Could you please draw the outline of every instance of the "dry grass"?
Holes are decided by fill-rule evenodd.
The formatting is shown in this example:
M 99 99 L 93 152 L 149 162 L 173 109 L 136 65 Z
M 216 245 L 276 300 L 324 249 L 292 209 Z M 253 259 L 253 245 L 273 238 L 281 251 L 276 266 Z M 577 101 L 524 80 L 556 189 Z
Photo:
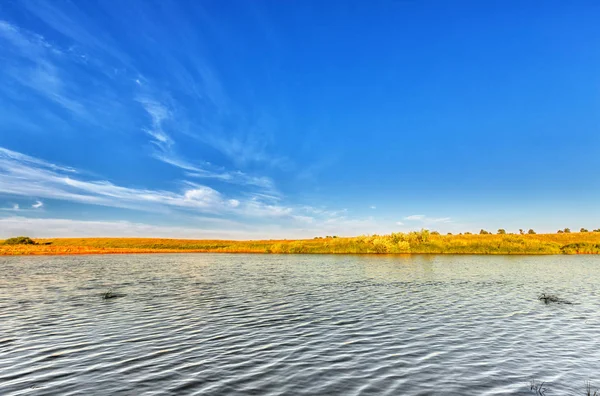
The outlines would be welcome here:
M 0 255 L 63 255 L 88 254 L 153 253 L 210 252 L 244 253 L 331 254 L 506 254 L 600 254 L 600 233 L 579 233 L 516 235 L 431 235 L 427 230 L 417 232 L 343 238 L 324 238 L 304 240 L 269 240 L 247 241 L 204 240 L 153 239 L 149 238 L 81 238 L 37 239 L 35 245 L 8 245 L 0 244 Z

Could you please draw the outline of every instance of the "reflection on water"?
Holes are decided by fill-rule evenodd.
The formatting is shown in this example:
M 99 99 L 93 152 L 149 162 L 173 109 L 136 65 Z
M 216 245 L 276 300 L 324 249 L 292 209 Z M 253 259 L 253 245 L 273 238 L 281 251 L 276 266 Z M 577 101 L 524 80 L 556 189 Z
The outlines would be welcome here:
M 600 324 L 599 311 L 600 257 L 548 256 L 542 257 L 520 256 L 304 256 L 191 254 L 187 255 L 148 255 L 0 258 L 0 394 L 162 394 L 349 395 L 384 394 L 395 395 L 460 394 L 467 395 L 530 394 L 530 380 L 544 381 L 549 394 L 583 394 L 587 380 L 600 387 Z M 576 303 L 572 305 L 542 304 L 536 296 L 544 291 Z M 101 296 L 110 289 L 124 297 L 105 300 Z

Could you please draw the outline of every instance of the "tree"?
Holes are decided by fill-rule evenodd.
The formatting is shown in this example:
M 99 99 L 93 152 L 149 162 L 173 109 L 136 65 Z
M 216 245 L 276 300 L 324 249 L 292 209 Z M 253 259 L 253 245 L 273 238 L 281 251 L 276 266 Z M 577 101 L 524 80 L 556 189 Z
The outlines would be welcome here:
M 529 229 L 528 232 L 528 234 L 536 234 L 536 233 L 533 229 Z
M 448 232 L 447 235 L 452 236 L 450 235 L 454 235 L 450 232 Z
M 434 230 L 434 231 L 431 232 L 431 235 L 440 235 L 440 233 L 439 232 Z
M 564 231 L 562 230 L 558 230 L 557 233 L 564 233 Z
M 519 232 L 522 236 L 524 233 L 523 229 L 519 229 Z
M 480 235 L 484 235 L 489 234 L 489 232 L 483 229 L 481 229 L 479 233 Z
M 503 229 L 498 229 L 497 234 L 504 235 L 502 234 L 506 234 L 506 231 Z
M 593 232 L 600 232 L 600 228 L 598 229 L 593 230 Z
M 580 231 L 582 233 L 586 233 L 589 231 L 587 229 L 583 228 L 581 228 Z
M 570 228 L 565 228 L 564 231 L 564 233 L 570 233 L 571 232 Z

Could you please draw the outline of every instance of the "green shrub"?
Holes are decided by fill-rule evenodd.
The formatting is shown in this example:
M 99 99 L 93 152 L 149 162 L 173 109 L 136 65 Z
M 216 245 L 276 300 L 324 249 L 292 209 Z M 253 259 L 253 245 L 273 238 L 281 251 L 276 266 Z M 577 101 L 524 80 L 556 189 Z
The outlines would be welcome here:
M 5 246 L 6 245 L 34 245 L 37 243 L 30 238 L 25 236 L 20 236 L 18 237 L 10 238 L 4 241 Z

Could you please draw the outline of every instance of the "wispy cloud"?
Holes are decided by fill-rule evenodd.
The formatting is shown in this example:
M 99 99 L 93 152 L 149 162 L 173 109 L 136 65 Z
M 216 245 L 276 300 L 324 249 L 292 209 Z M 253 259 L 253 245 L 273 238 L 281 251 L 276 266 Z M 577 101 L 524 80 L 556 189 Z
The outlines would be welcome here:
M 419 215 L 411 215 L 404 218 L 405 221 L 413 222 L 417 222 L 421 223 L 425 225 L 429 225 L 441 223 L 451 223 L 453 220 L 449 217 L 437 217 L 439 218 L 424 216 L 426 215 L 417 214 Z
M 64 55 L 62 51 L 46 41 L 44 37 L 30 32 L 24 31 L 5 21 L 0 20 L 0 42 L 4 42 L 5 46 L 12 48 L 10 62 L 5 63 L 4 69 L 5 73 L 16 81 L 70 111 L 82 115 L 86 113 L 84 106 L 80 103 L 69 93 L 62 74 L 56 63 Z
M 404 220 L 411 221 L 417 221 L 422 220 L 426 217 L 423 215 L 412 215 L 405 217 Z
M 272 136 L 265 131 L 260 132 L 255 131 L 256 127 L 251 127 L 249 131 L 238 132 L 224 131 L 220 134 L 211 133 L 207 133 L 208 128 L 203 130 L 203 133 L 194 136 L 203 142 L 218 150 L 229 158 L 235 164 L 239 166 L 245 166 L 252 163 L 262 163 L 272 167 L 287 167 L 289 163 L 289 159 L 279 155 L 274 155 L 268 152 L 268 147 L 273 139 Z M 223 129 L 214 127 L 210 129 L 222 130 Z
M 173 144 L 173 141 L 169 135 L 163 130 L 163 122 L 170 118 L 170 111 L 166 106 L 159 102 L 145 97 L 138 98 L 138 100 L 151 118 L 151 127 L 144 129 L 145 132 L 153 138 L 152 142 L 162 151 L 168 151 Z
M 27 208 L 23 209 L 18 203 L 12 204 L 12 206 L 5 208 L 0 208 L 0 210 L 4 211 L 23 212 L 31 211 L 42 208 L 43 207 L 43 203 L 41 201 L 37 201 L 33 204 L 32 204 L 30 208 Z
M 149 209 L 157 206 L 187 208 L 210 212 L 217 212 L 232 206 L 215 190 L 206 186 L 194 185 L 179 193 L 159 190 L 151 190 L 130 188 L 116 185 L 106 181 L 92 181 L 75 178 L 70 167 L 65 169 L 48 162 L 3 149 L 0 153 L 0 189 L 3 193 L 24 196 L 32 196 L 59 199 L 75 202 L 136 209 Z
M 209 171 L 202 169 L 196 169 L 195 171 L 186 173 L 187 177 L 197 178 L 214 179 L 235 184 L 253 186 L 259 187 L 273 194 L 277 195 L 279 194 L 271 178 L 264 176 L 252 176 L 240 171 L 224 171 L 220 172 L 216 171 Z
M 70 40 L 76 47 L 87 48 L 108 58 L 115 62 L 126 65 L 129 69 L 133 67 L 130 58 L 125 51 L 120 50 L 119 47 L 109 34 L 106 29 L 100 29 L 92 18 L 90 18 L 78 8 L 78 3 L 65 3 L 58 5 L 57 3 L 35 0 L 22 3 L 34 15 L 51 28 Z
M 375 232 L 373 220 L 355 221 L 349 221 L 344 224 L 316 224 L 312 222 L 302 223 L 300 227 L 283 228 L 279 225 L 266 225 L 259 228 L 225 220 L 209 218 L 199 218 L 199 224 L 205 225 L 196 227 L 184 226 L 163 226 L 127 221 L 90 221 L 56 218 L 33 218 L 21 216 L 0 217 L 0 239 L 11 237 L 17 235 L 28 235 L 35 238 L 56 237 L 153 237 L 195 239 L 228 239 L 232 240 L 255 239 L 281 239 L 284 234 L 286 238 L 311 238 L 315 236 L 334 235 L 356 235 L 365 231 Z
M 103 129 L 113 118 L 139 125 L 136 108 L 140 104 L 148 117 L 148 125 L 142 129 L 153 147 L 151 154 L 154 158 L 188 172 L 188 177 L 228 183 L 250 188 L 260 189 L 272 195 L 280 195 L 272 178 L 260 173 L 257 167 L 247 172 L 246 165 L 253 163 L 272 165 L 287 163 L 284 157 L 267 153 L 273 141 L 273 131 L 276 121 L 266 113 L 258 117 L 237 105 L 228 97 L 217 73 L 211 66 L 207 57 L 196 53 L 174 54 L 169 43 L 155 45 L 163 40 L 170 40 L 192 42 L 200 50 L 204 37 L 198 37 L 198 31 L 184 15 L 180 15 L 177 32 L 163 30 L 161 21 L 149 15 L 140 22 L 145 34 L 137 39 L 142 47 L 152 44 L 153 51 L 147 55 L 169 66 L 169 74 L 144 76 L 135 63 L 112 37 L 75 4 L 65 4 L 59 7 L 50 3 L 33 1 L 23 5 L 49 27 L 64 36 L 60 46 L 41 35 L 21 28 L 7 21 L 0 20 L 0 44 L 5 44 L 0 53 L 10 60 L 0 67 L 0 76 L 4 75 L 36 94 L 41 96 L 87 122 L 95 123 Z M 195 138 L 196 143 L 220 151 L 236 166 L 232 169 L 229 163 L 218 166 L 198 158 L 186 157 L 176 143 L 183 135 Z M 177 12 L 178 7 L 170 7 L 168 12 Z
M 273 194 L 279 194 L 276 189 L 273 180 L 265 176 L 252 176 L 238 170 L 228 171 L 221 169 L 217 169 L 206 161 L 194 163 L 184 158 L 177 153 L 174 140 L 166 130 L 168 126 L 164 125 L 169 122 L 174 123 L 173 116 L 173 111 L 165 104 L 146 95 L 139 97 L 138 101 L 143 107 L 151 119 L 151 126 L 143 130 L 152 138 L 151 142 L 154 146 L 153 157 L 161 161 L 186 171 L 186 175 L 193 178 L 218 180 L 224 182 L 245 186 L 254 186 L 266 190 Z
M 37 167 L 44 169 L 69 173 L 75 173 L 76 171 L 74 168 L 58 165 L 33 157 L 1 147 L 0 148 L 0 163 L 3 162 L 6 166 L 10 163 L 20 164 Z
M 0 208 L 0 210 L 5 211 L 20 211 L 20 205 L 18 204 L 12 204 L 10 207 Z
M 154 237 L 197 239 L 239 239 L 258 238 L 264 235 L 239 227 L 226 230 L 218 228 L 159 226 L 148 224 L 125 221 L 88 221 L 54 218 L 30 218 L 18 216 L 0 218 L 0 238 L 6 238 L 18 235 L 27 235 L 38 238 L 52 237 Z
M 154 210 L 161 208 L 189 210 L 203 213 L 224 214 L 232 214 L 253 217 L 292 217 L 303 212 L 302 206 L 296 209 L 266 202 L 256 196 L 246 199 L 239 197 L 228 197 L 210 187 L 191 182 L 185 182 L 180 192 L 133 188 L 116 185 L 108 181 L 86 180 L 73 174 L 76 170 L 60 166 L 6 149 L 0 149 L 0 189 L 2 193 L 30 197 L 41 197 L 82 203 L 142 210 Z
M 144 189 L 121 186 L 104 180 L 86 180 L 81 173 L 72 168 L 56 165 L 43 160 L 5 149 L 0 149 L 0 190 L 5 195 L 46 198 L 88 204 L 147 211 L 158 213 L 168 211 L 178 211 L 184 214 L 205 214 L 225 219 L 231 217 L 245 221 L 248 226 L 256 221 L 281 230 L 285 228 L 286 236 L 293 232 L 303 236 L 318 235 L 324 232 L 339 233 L 382 231 L 382 226 L 372 218 L 362 219 L 348 218 L 345 210 L 334 211 L 308 206 L 288 206 L 279 204 L 278 199 L 262 194 L 252 194 L 248 196 L 228 196 L 210 187 L 187 181 L 182 183 L 182 188 L 178 191 Z M 43 207 L 43 202 L 39 200 L 31 206 L 37 209 Z

